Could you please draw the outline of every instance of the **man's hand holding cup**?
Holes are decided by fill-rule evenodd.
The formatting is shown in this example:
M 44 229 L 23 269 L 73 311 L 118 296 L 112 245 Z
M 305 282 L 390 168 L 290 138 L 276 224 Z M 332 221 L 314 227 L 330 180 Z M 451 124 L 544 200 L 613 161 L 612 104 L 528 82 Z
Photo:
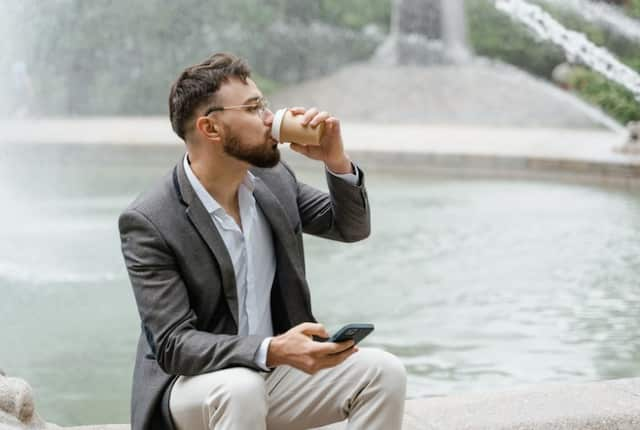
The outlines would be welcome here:
M 333 173 L 340 174 L 353 173 L 351 162 L 344 150 L 339 120 L 325 111 L 320 111 L 314 107 L 307 110 L 303 106 L 280 110 L 275 114 L 272 132 L 273 137 L 278 141 L 291 143 L 291 149 L 312 159 L 324 162 L 327 168 Z

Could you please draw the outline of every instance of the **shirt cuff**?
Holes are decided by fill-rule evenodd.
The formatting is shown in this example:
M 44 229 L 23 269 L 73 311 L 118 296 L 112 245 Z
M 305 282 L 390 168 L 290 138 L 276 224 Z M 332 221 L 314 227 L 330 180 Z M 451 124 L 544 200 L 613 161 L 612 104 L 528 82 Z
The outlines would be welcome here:
M 268 350 L 272 337 L 266 337 L 262 342 L 259 349 L 256 354 L 255 362 L 262 370 L 267 371 L 272 371 L 267 365 L 267 356 Z
M 351 161 L 352 172 L 356 172 L 354 173 L 339 174 L 332 172 L 330 169 L 326 168 L 327 171 L 334 176 L 346 181 L 347 182 L 352 185 L 357 186 L 359 183 L 360 178 L 359 177 L 359 170 L 355 164 Z

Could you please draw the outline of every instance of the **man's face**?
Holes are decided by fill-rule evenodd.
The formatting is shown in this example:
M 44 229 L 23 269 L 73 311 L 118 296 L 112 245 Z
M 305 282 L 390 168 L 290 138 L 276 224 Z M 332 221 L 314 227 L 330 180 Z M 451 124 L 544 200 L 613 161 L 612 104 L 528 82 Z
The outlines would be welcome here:
M 254 108 L 238 108 L 213 113 L 222 125 L 223 150 L 228 155 L 257 167 L 273 167 L 280 161 L 280 154 L 277 141 L 271 138 L 270 133 L 273 116 L 272 112 L 268 110 L 261 115 Z M 228 82 L 222 85 L 219 90 L 216 105 L 221 106 L 236 106 L 253 104 L 263 96 L 254 81 L 248 78 L 246 84 L 237 78 L 231 78 Z

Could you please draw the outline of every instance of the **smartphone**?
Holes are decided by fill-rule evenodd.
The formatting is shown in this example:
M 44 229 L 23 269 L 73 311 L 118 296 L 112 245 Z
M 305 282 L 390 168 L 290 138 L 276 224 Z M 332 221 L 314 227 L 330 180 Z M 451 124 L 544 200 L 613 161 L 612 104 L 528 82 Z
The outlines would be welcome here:
M 354 340 L 355 344 L 359 343 L 363 339 L 374 330 L 374 325 L 367 323 L 352 323 L 344 326 L 328 339 L 320 338 L 315 339 L 319 341 L 338 342 L 342 342 L 348 340 Z

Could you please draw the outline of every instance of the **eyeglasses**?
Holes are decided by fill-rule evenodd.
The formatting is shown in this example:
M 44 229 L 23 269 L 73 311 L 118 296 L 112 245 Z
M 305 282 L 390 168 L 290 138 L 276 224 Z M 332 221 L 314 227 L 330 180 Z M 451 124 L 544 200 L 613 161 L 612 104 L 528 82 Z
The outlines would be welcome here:
M 255 103 L 240 105 L 221 107 L 211 107 L 205 112 L 204 116 L 207 116 L 212 113 L 216 111 L 235 110 L 244 110 L 250 113 L 256 113 L 261 119 L 269 108 L 269 102 L 263 98 L 259 98 Z

